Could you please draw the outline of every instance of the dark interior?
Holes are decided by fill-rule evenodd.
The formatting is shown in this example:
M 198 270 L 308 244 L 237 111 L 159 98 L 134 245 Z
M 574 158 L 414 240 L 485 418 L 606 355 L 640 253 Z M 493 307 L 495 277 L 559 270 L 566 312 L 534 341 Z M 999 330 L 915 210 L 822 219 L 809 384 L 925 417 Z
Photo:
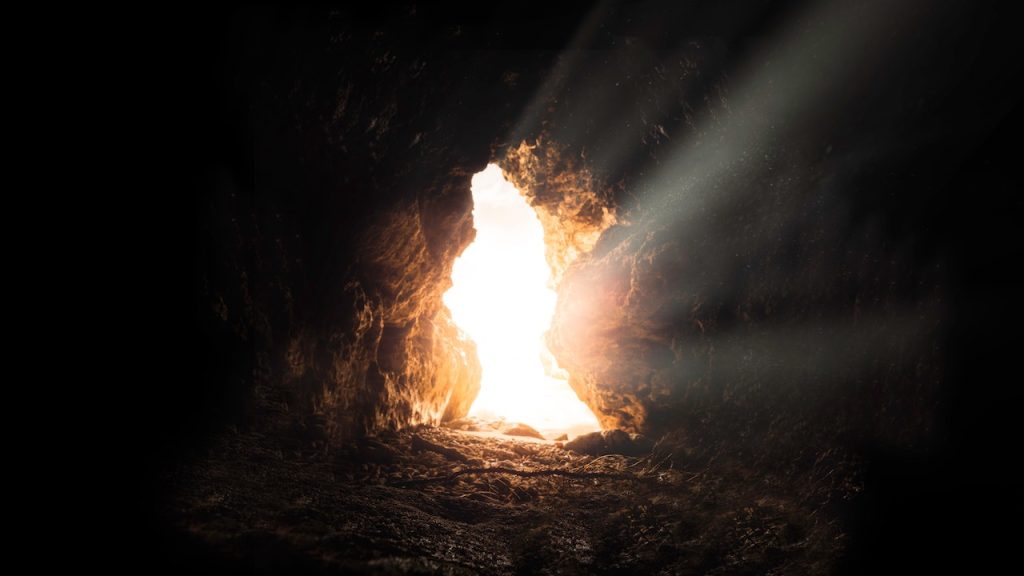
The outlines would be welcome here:
M 419 2 L 390 7 L 169 9 L 145 45 L 161 79 L 144 98 L 153 105 L 166 192 L 145 217 L 159 233 L 152 318 L 159 327 L 130 422 L 139 463 L 127 478 L 144 529 L 128 528 L 133 560 L 143 572 L 482 573 L 864 574 L 958 567 L 982 572 L 1001 565 L 1017 540 L 995 520 L 1016 504 L 1020 480 L 1011 473 L 1020 393 L 1008 369 L 1017 355 L 1021 201 L 1010 172 L 1019 162 L 1019 39 L 1005 15 L 981 3 L 695 2 L 436 7 Z M 470 178 L 495 162 L 535 206 L 556 215 L 550 230 L 585 229 L 611 209 L 618 221 L 563 271 L 548 345 L 606 431 L 621 430 L 630 442 L 574 451 L 561 444 L 478 439 L 456 431 L 479 387 L 480 367 L 441 304 L 454 260 L 473 238 Z

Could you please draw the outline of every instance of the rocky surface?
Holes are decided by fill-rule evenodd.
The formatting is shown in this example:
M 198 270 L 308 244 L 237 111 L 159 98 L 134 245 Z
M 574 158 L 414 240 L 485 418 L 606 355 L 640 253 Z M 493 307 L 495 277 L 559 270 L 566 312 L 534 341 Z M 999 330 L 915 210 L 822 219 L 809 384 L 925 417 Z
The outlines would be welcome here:
M 374 431 L 464 416 L 478 389 L 480 369 L 473 344 L 458 332 L 442 304 L 454 259 L 472 240 L 470 179 L 492 159 L 504 129 L 512 123 L 533 92 L 551 58 L 551 52 L 513 53 L 487 49 L 502 44 L 502 37 L 464 36 L 458 27 L 441 27 L 412 11 L 393 14 L 394 26 L 363 18 L 360 11 L 261 9 L 240 10 L 225 28 L 221 118 L 231 132 L 222 163 L 202 186 L 195 272 L 203 343 L 224 361 L 210 362 L 193 389 L 205 398 L 204 416 L 221 425 L 225 420 L 298 434 L 310 441 L 339 442 Z M 193 410 L 196 403 L 183 397 L 180 409 Z
M 241 103 L 224 113 L 253 155 L 254 171 L 226 169 L 204 199 L 198 270 L 205 339 L 225 360 L 204 376 L 241 420 L 335 442 L 384 429 L 456 418 L 465 414 L 475 394 L 480 369 L 471 343 L 458 334 L 441 303 L 454 259 L 472 239 L 470 177 L 495 160 L 538 210 L 549 245 L 548 257 L 560 296 L 548 344 L 579 395 L 605 426 L 657 437 L 680 427 L 701 431 L 717 415 L 740 434 L 760 439 L 763 426 L 817 427 L 817 421 L 859 421 L 858 432 L 911 443 L 925 429 L 940 366 L 935 345 L 941 313 L 940 267 L 918 266 L 915 257 L 930 247 L 880 225 L 871 195 L 856 197 L 826 176 L 857 168 L 859 124 L 843 122 L 795 131 L 800 118 L 766 85 L 726 82 L 731 45 L 698 39 L 676 45 L 657 33 L 646 42 L 619 42 L 615 30 L 588 29 L 587 46 L 562 51 L 489 49 L 545 40 L 463 35 L 464 29 L 437 26 L 413 12 L 395 16 L 403 25 L 377 25 L 346 13 L 289 13 L 282 19 L 254 9 L 240 25 L 262 41 L 234 43 L 226 100 Z M 779 74 L 814 65 L 792 57 L 780 64 Z M 611 22 L 620 8 L 603 6 L 591 16 Z M 867 171 L 858 189 L 886 188 Z M 866 100 L 841 102 L 851 114 L 872 105 Z M 772 117 L 770 127 L 747 122 Z M 876 104 L 899 108 L 899 98 Z
M 537 213 L 544 230 L 547 260 L 551 269 L 551 280 L 556 289 L 569 266 L 581 256 L 591 251 L 603 232 L 616 222 L 616 209 L 609 187 L 596 178 L 584 160 L 558 144 L 542 137 L 535 140 L 521 142 L 516 146 L 511 146 L 498 161 L 506 178 L 525 196 Z
M 727 44 L 694 40 L 665 50 L 657 39 L 623 43 L 609 53 L 581 53 L 565 57 L 567 76 L 587 79 L 584 90 L 571 81 L 555 82 L 538 122 L 564 156 L 585 167 L 587 186 L 614 206 L 615 224 L 605 228 L 591 250 L 567 265 L 560 280 L 558 305 L 547 343 L 577 393 L 595 412 L 603 427 L 658 436 L 684 429 L 709 457 L 724 447 L 754 455 L 775 448 L 785 458 L 797 443 L 824 452 L 848 435 L 891 446 L 912 447 L 931 431 L 943 370 L 944 264 L 935 259 L 938 236 L 906 233 L 917 207 L 926 203 L 925 187 L 908 194 L 899 215 L 883 214 L 896 194 L 889 176 L 900 171 L 890 163 L 888 176 L 866 159 L 875 153 L 863 137 L 895 142 L 926 131 L 928 106 L 905 115 L 917 90 L 932 83 L 925 66 L 902 76 L 887 68 L 879 74 L 907 91 L 883 95 L 862 84 L 849 84 L 841 68 L 821 68 L 808 53 L 768 50 L 761 82 L 728 81 L 721 75 L 729 61 Z M 825 124 L 807 123 L 797 103 L 813 106 L 823 102 L 839 111 Z M 805 91 L 789 93 L 769 79 L 809 74 L 815 72 Z M 546 180 L 579 182 L 557 173 L 571 162 L 547 162 Z M 899 123 L 860 124 L 859 117 L 900 117 Z M 837 25 L 843 19 L 823 11 L 819 25 Z M 847 91 L 841 99 L 828 100 L 840 86 Z M 558 184 L 543 190 L 557 196 Z
M 174 469 L 151 500 L 166 505 L 174 534 L 222 560 L 250 565 L 277 562 L 360 571 L 522 571 L 549 565 L 570 572 L 816 573 L 826 571 L 844 543 L 842 526 L 859 526 L 853 556 L 872 560 L 850 573 L 878 573 L 883 551 L 904 555 L 908 573 L 936 549 L 965 549 L 973 564 L 994 549 L 975 510 L 1003 510 L 1015 491 L 975 490 L 979 470 L 996 471 L 1010 453 L 1017 406 L 1002 369 L 1018 340 L 987 329 L 984 318 L 1012 328 L 1019 291 L 1012 280 L 1020 196 L 998 176 L 998 166 L 1015 166 L 1019 121 L 1008 122 L 1013 53 L 965 31 L 975 16 L 949 3 L 913 14 L 879 3 L 765 3 L 737 10 L 729 3 L 611 3 L 539 13 L 506 4 L 478 5 L 465 17 L 413 2 L 400 8 L 302 9 L 244 8 L 217 20 L 188 16 L 162 49 L 173 55 L 152 92 L 182 95 L 159 107 L 146 97 L 139 118 L 183 122 L 180 138 L 167 146 L 168 176 L 197 148 L 206 152 L 179 190 L 131 195 L 155 199 L 154 214 L 180 198 L 187 223 L 172 221 L 174 254 L 186 264 L 155 277 L 154 286 L 181 272 L 189 296 L 158 297 L 140 287 L 139 318 L 165 333 L 148 312 L 178 303 L 186 329 L 144 346 L 166 353 L 131 372 L 135 423 L 165 445 L 134 450 Z M 707 483 L 673 483 L 669 494 L 620 478 L 609 484 L 533 476 L 526 485 L 467 473 L 452 484 L 390 485 L 475 461 L 512 469 L 581 466 L 580 455 L 495 444 L 467 448 L 468 440 L 422 432 L 415 451 L 407 427 L 455 420 L 469 409 L 479 373 L 471 343 L 460 336 L 440 304 L 453 259 L 471 239 L 469 180 L 489 162 L 498 162 L 541 212 L 560 298 L 548 346 L 605 428 L 645 434 L 678 469 L 706 475 Z M 871 494 L 841 520 L 833 513 L 865 477 Z M 951 510 L 937 504 L 967 495 L 987 501 Z M 205 25 L 207 45 L 189 35 L 197 21 Z M 180 72 L 177 53 L 193 55 Z
M 521 422 L 509 421 L 503 419 L 489 420 L 473 417 L 465 417 L 455 420 L 447 421 L 444 427 L 469 432 L 480 432 L 501 434 L 509 436 L 530 437 L 545 440 L 544 436 L 534 428 L 527 424 Z
M 580 435 L 564 444 L 565 449 L 582 454 L 597 456 L 612 454 L 628 456 L 642 456 L 650 453 L 654 444 L 648 439 L 639 434 L 630 434 L 618 429 L 614 429 Z
M 168 473 L 168 520 L 180 531 L 163 566 L 187 571 L 214 566 L 224 574 L 251 569 L 297 573 L 404 574 L 645 574 L 830 573 L 841 549 L 842 531 L 830 518 L 832 508 L 814 492 L 773 475 L 755 472 L 756 483 L 740 470 L 719 473 L 689 467 L 665 452 L 645 458 L 579 455 L 542 442 L 482 437 L 473 433 L 433 428 L 420 428 L 364 441 L 348 450 L 314 451 L 289 449 L 267 435 L 229 434 L 212 445 L 208 452 Z

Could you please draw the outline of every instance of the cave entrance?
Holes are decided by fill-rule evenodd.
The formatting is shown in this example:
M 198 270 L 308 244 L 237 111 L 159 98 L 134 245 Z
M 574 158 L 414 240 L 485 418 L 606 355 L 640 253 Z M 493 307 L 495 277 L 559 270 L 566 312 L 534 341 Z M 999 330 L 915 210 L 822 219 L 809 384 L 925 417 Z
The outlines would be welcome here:
M 568 385 L 568 374 L 557 365 L 544 340 L 555 309 L 557 295 L 551 287 L 551 273 L 545 258 L 544 232 L 537 214 L 520 192 L 504 178 L 499 167 L 493 164 L 472 178 L 473 214 L 476 237 L 454 264 L 452 275 L 453 285 L 443 297 L 457 325 L 475 341 L 482 368 L 481 390 L 470 410 L 470 415 L 486 419 L 502 418 L 530 425 L 550 439 L 564 433 L 570 436 L 601 429 L 595 416 Z

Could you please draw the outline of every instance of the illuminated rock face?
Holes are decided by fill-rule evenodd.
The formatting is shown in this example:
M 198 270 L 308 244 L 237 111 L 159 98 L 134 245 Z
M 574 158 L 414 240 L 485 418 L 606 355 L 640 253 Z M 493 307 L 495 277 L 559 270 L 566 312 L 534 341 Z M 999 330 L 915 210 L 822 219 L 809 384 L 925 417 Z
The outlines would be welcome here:
M 429 19 L 386 31 L 327 11 L 300 17 L 290 25 L 257 15 L 241 24 L 260 42 L 239 42 L 236 64 L 226 65 L 223 101 L 233 104 L 224 114 L 232 135 L 222 167 L 201 189 L 196 290 L 202 324 L 200 340 L 210 369 L 189 388 L 175 391 L 181 405 L 167 409 L 184 423 L 204 416 L 211 426 L 232 419 L 302 440 L 346 441 L 354 436 L 423 423 L 437 424 L 466 414 L 479 388 L 480 368 L 474 346 L 459 333 L 442 304 L 456 256 L 473 240 L 471 178 L 494 158 L 497 143 L 540 84 L 553 54 L 448 49 L 463 42 L 456 28 L 439 27 Z M 189 416 L 200 404 L 209 414 Z
M 421 423 L 438 424 L 444 419 L 464 416 L 479 389 L 481 369 L 474 344 L 459 331 L 441 300 L 455 258 L 473 238 L 473 231 L 464 196 L 463 182 L 460 178 L 436 191 L 432 205 L 418 202 L 389 211 L 363 234 L 359 239 L 360 271 L 365 283 L 379 298 L 375 316 L 380 328 L 379 339 L 374 342 L 375 360 L 348 373 L 367 372 L 367 384 L 343 387 L 355 390 L 368 418 L 359 425 L 368 431 Z M 436 204 L 450 203 L 448 209 L 437 209 Z
M 700 322 L 682 322 L 673 309 L 689 310 L 698 296 L 678 292 L 670 280 L 688 272 L 685 252 L 676 244 L 656 234 L 634 235 L 606 252 L 604 244 L 612 244 L 615 237 L 625 232 L 615 227 L 587 259 L 570 268 L 563 280 L 554 322 L 548 338 L 552 351 L 572 375 L 571 384 L 599 416 L 603 427 L 648 433 L 665 431 L 656 427 L 651 415 L 673 409 L 701 385 L 701 378 L 696 372 L 707 365 L 709 345 L 701 338 Z M 684 331 L 688 345 L 682 346 Z
M 522 142 L 510 148 L 500 162 L 505 175 L 527 198 L 537 213 L 544 229 L 547 258 L 553 283 L 557 286 L 570 265 L 593 248 L 602 233 L 616 222 L 616 209 L 609 191 L 580 159 L 554 142 L 548 142 L 542 138 L 530 143 Z
M 455 257 L 474 236 L 469 213 L 468 179 L 456 176 L 431 191 L 431 202 L 406 198 L 370 219 L 352 242 L 358 258 L 336 284 L 304 285 L 300 259 L 291 260 L 298 270 L 276 270 L 270 287 L 256 283 L 256 292 L 283 288 L 290 316 L 266 316 L 266 323 L 242 333 L 253 341 L 268 370 L 254 375 L 255 398 L 261 425 L 289 425 L 334 439 L 421 423 L 435 424 L 465 415 L 479 388 L 481 370 L 474 344 L 456 327 L 440 298 L 450 284 L 449 275 Z M 304 303 L 296 293 L 299 285 L 306 294 L 324 294 Z M 251 308 L 259 316 L 265 303 L 255 298 Z M 230 306 L 226 307 L 228 319 L 236 310 Z M 320 302 L 325 308 L 317 311 L 312 302 Z
M 196 286 L 213 371 L 196 386 L 214 388 L 256 424 L 335 439 L 462 416 L 475 397 L 480 369 L 471 344 L 460 338 L 441 306 L 455 259 L 472 240 L 470 178 L 494 161 L 540 215 L 559 298 L 548 346 L 604 427 L 655 435 L 678 428 L 719 432 L 730 425 L 780 429 L 778 418 L 791 418 L 790 431 L 801 431 L 800 409 L 830 423 L 845 411 L 858 426 L 884 431 L 926 428 L 928 384 L 937 380 L 934 348 L 917 349 L 932 339 L 936 315 L 926 301 L 936 279 L 899 249 L 901 237 L 877 218 L 890 179 L 868 173 L 853 187 L 841 187 L 857 141 L 839 131 L 793 126 L 796 135 L 747 155 L 744 140 L 711 137 L 740 112 L 732 112 L 723 69 L 732 57 L 726 44 L 691 42 L 653 60 L 642 44 L 626 43 L 611 61 L 602 49 L 560 61 L 556 51 L 481 49 L 457 30 L 424 20 L 384 29 L 325 14 L 291 26 L 255 19 L 250 37 L 263 39 L 236 60 L 247 65 L 227 70 L 222 101 L 239 103 L 226 114 L 237 149 L 224 156 L 242 158 L 203 194 Z M 686 198 L 679 221 L 651 226 L 661 210 L 645 203 L 653 193 Z M 679 179 L 715 176 L 717 184 L 678 182 L 664 175 L 680 166 L 694 168 Z M 559 69 L 579 81 L 560 89 Z M 182 393 L 182 406 L 203 403 Z M 920 198 L 908 197 L 908 214 Z

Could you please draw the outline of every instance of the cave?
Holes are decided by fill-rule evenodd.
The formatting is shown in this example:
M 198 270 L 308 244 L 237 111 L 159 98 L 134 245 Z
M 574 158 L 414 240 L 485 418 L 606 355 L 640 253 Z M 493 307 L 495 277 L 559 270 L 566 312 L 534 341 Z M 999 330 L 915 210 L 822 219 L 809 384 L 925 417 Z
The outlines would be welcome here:
M 1016 287 L 992 270 L 1020 258 L 1010 235 L 1021 209 L 1003 182 L 1019 120 L 1000 19 L 975 2 L 933 7 L 823 1 L 773 3 L 571 3 L 539 13 L 520 5 L 444 9 L 413 1 L 398 7 L 226 8 L 203 15 L 166 15 L 170 35 L 159 51 L 173 85 L 152 95 L 174 100 L 161 110 L 172 191 L 156 197 L 169 224 L 161 265 L 181 280 L 140 310 L 160 309 L 163 340 L 145 342 L 167 357 L 141 368 L 127 434 L 144 440 L 139 525 L 138 568 L 173 573 L 536 574 L 848 574 L 990 566 L 1008 536 L 978 532 L 1011 489 L 1006 478 L 972 473 L 1011 454 L 1009 423 L 1020 392 L 998 384 L 998 364 L 984 359 L 1014 342 L 980 323 L 1000 316 Z

